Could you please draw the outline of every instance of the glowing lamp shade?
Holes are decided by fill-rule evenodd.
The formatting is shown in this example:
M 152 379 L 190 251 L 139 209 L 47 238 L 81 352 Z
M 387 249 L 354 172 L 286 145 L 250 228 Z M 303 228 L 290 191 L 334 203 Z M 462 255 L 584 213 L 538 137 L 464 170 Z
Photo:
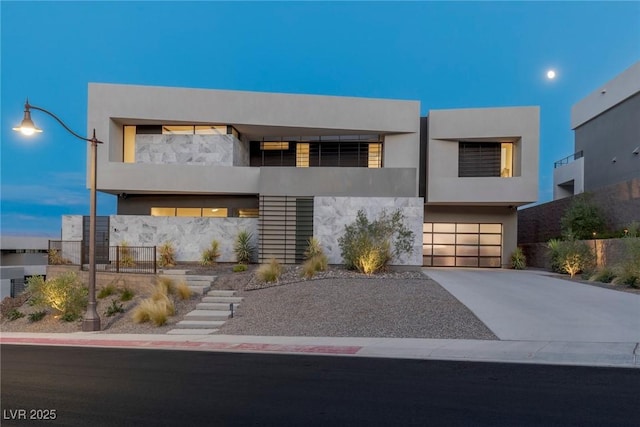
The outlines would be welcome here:
M 30 111 L 26 110 L 24 113 L 24 117 L 20 125 L 13 128 L 14 131 L 18 131 L 25 135 L 29 136 L 35 133 L 39 133 L 43 131 L 36 127 L 31 118 Z

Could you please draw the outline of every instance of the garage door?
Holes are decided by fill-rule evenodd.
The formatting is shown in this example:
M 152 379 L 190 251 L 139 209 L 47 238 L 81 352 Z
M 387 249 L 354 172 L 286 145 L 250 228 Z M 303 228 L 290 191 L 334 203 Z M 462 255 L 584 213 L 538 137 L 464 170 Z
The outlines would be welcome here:
M 472 267 L 501 267 L 502 239 L 502 224 L 490 223 L 423 223 L 423 266 Z

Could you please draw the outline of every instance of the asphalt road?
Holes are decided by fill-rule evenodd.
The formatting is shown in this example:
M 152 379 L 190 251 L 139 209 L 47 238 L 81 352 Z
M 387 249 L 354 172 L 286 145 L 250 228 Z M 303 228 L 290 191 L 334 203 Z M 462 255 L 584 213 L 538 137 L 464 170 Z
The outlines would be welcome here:
M 176 351 L 2 345 L 1 350 L 1 422 L 2 426 L 47 425 L 85 426 L 117 425 L 236 426 L 370 426 L 374 425 L 465 426 L 552 426 L 557 425 L 610 426 L 640 426 L 640 370 L 636 369 L 408 360 Z M 55 420 L 15 419 L 19 417 L 35 418 L 52 417 L 55 412 Z

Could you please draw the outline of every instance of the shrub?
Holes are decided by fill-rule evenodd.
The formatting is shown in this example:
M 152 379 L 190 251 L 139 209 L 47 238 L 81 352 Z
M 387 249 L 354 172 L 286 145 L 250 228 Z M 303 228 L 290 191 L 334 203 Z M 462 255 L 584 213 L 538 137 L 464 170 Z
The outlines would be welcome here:
M 248 268 L 246 264 L 237 264 L 232 267 L 232 270 L 234 273 L 246 271 Z
M 66 258 L 63 257 L 61 251 L 53 248 L 48 250 L 48 261 L 49 265 L 58 265 L 71 264 L 71 261 Z
M 273 282 L 277 282 L 282 272 L 282 268 L 279 262 L 273 257 L 268 264 L 262 264 L 256 271 L 256 276 L 260 281 L 269 283 Z
M 134 293 L 131 289 L 125 287 L 121 292 L 120 301 L 124 302 L 129 301 L 133 298 L 135 294 Z
M 635 288 L 640 288 L 640 237 L 627 237 L 624 239 L 626 252 L 624 257 L 616 267 L 618 273 L 617 276 L 616 283 L 628 285 Z
M 116 293 L 116 288 L 112 284 L 108 284 L 107 286 L 102 287 L 98 293 L 97 297 L 98 299 L 102 299 L 112 295 Z
M 375 272 L 385 268 L 393 256 L 397 257 L 405 253 L 409 254 L 413 252 L 414 233 L 404 225 L 404 216 L 399 209 L 390 215 L 384 212 L 375 220 L 371 222 L 366 216 L 363 210 L 359 210 L 355 222 L 345 226 L 345 233 L 338 240 L 343 260 L 347 269 L 355 269 L 364 273 L 365 266 L 368 271 Z
M 591 248 L 585 242 L 577 240 L 569 235 L 569 239 L 561 242 L 558 253 L 558 260 L 562 268 L 573 278 L 578 273 L 585 271 L 593 266 L 594 262 L 594 255 Z
M 159 277 L 156 282 L 155 290 L 154 295 L 158 294 L 161 295 L 169 295 L 175 293 L 175 284 L 172 278 L 165 277 Z
M 302 266 L 302 275 L 307 278 L 311 278 L 318 272 L 327 270 L 328 264 L 328 260 L 326 256 L 322 253 L 315 255 L 304 262 Z
M 23 317 L 26 315 L 15 308 L 13 308 L 7 313 L 6 317 L 9 321 L 13 321 Z
M 79 317 L 86 307 L 87 301 L 87 288 L 80 281 L 78 276 L 73 272 L 66 272 L 55 278 L 44 281 L 41 276 L 34 276 L 28 280 L 28 289 L 31 293 L 34 306 L 38 307 L 48 307 L 58 311 L 63 316 L 67 315 Z
M 163 268 L 175 266 L 175 251 L 173 246 L 170 242 L 166 242 L 159 247 L 159 260 L 158 262 L 159 266 Z
M 193 292 L 185 281 L 181 281 L 175 288 L 175 292 L 178 297 L 182 300 L 186 300 L 190 298 Z
M 33 312 L 28 315 L 28 318 L 29 322 L 37 322 L 41 320 L 45 317 L 46 313 L 46 311 L 43 310 L 39 311 Z
M 304 253 L 305 261 L 302 266 L 302 275 L 307 278 L 312 278 L 317 272 L 326 270 L 328 266 L 328 260 L 318 239 L 312 236 L 308 241 L 308 246 Z
M 24 292 L 13 298 L 8 296 L 3 299 L 0 303 L 0 315 L 3 317 L 7 317 L 10 312 L 20 307 L 29 300 L 30 296 L 30 292 Z
M 596 205 L 592 203 L 588 192 L 574 197 L 569 207 L 561 218 L 561 229 L 564 234 L 572 234 L 577 239 L 591 239 L 594 232 L 601 234 L 604 230 L 605 221 L 600 209 Z
M 558 273 L 564 273 L 566 272 L 562 266 L 559 258 L 560 250 L 560 246 L 563 242 L 559 239 L 550 239 L 547 243 L 547 247 L 550 260 L 551 268 L 552 271 Z
M 611 283 L 616 276 L 615 272 L 612 269 L 605 267 L 601 269 L 600 269 L 589 278 L 590 281 L 596 281 L 604 283 Z
M 116 300 L 112 300 L 111 304 L 107 309 L 105 313 L 106 317 L 111 317 L 116 314 L 120 313 L 124 313 L 124 309 L 122 305 L 123 304 L 118 304 Z
M 123 240 L 118 248 L 119 254 L 119 267 L 131 267 L 135 266 L 135 263 L 132 251 L 127 242 Z
M 255 248 L 252 244 L 252 234 L 245 230 L 241 230 L 238 234 L 234 246 L 234 252 L 236 256 L 236 259 L 239 264 L 246 264 L 250 263 L 254 256 L 255 252 Z
M 316 237 L 312 237 L 308 239 L 307 248 L 304 253 L 304 260 L 308 260 L 318 255 L 324 254 L 322 247 L 319 240 Z
M 63 321 L 67 322 L 71 322 L 77 320 L 81 318 L 81 315 L 78 313 L 68 313 L 64 314 L 59 318 Z
M 634 221 L 630 222 L 625 229 L 624 233 L 624 237 L 632 238 L 635 237 L 640 237 L 640 222 Z
M 145 299 L 133 310 L 132 317 L 135 323 L 142 323 L 150 321 L 157 326 L 162 326 L 166 323 L 170 314 L 168 308 L 166 301 L 156 301 L 152 299 Z
M 514 269 L 518 270 L 522 270 L 526 268 L 526 258 L 521 247 L 517 247 L 511 255 L 511 267 Z
M 210 247 L 204 250 L 201 255 L 201 265 L 206 266 L 215 265 L 217 260 L 220 256 L 219 243 L 217 240 L 212 240 Z

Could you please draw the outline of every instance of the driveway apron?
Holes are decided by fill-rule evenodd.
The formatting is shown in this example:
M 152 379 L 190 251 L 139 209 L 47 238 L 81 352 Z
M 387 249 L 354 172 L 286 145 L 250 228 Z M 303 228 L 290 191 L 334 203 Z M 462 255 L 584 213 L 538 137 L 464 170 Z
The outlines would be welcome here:
M 640 295 L 606 289 L 552 277 L 542 271 L 527 270 L 523 271 L 483 269 L 449 269 L 425 268 L 424 272 L 464 304 L 502 340 L 531 340 L 589 342 L 640 342 Z

